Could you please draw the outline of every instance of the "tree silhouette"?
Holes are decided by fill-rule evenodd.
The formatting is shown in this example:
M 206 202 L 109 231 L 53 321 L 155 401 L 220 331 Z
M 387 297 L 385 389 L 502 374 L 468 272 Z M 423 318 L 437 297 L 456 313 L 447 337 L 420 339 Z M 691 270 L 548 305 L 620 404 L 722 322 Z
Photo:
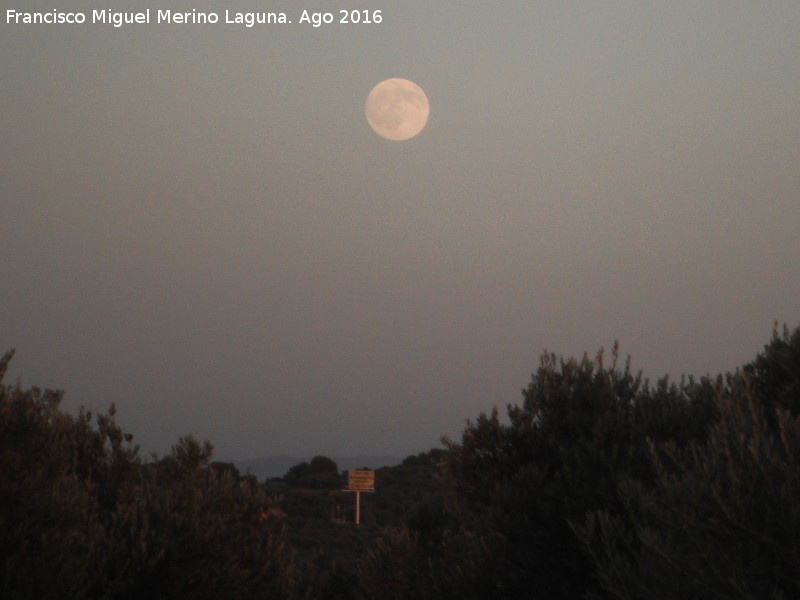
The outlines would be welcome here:
M 189 436 L 181 439 L 170 455 L 150 464 L 143 464 L 129 434 L 124 433 L 115 422 L 115 410 L 97 416 L 82 410 L 74 417 L 59 410 L 62 392 L 4 385 L 0 382 L 0 598 L 146 598 L 292 597 L 294 593 L 294 566 L 280 530 L 267 517 L 278 501 L 248 479 L 239 479 L 232 472 L 207 468 L 213 448 Z M 0 376 L 5 373 L 14 351 L 0 359 Z

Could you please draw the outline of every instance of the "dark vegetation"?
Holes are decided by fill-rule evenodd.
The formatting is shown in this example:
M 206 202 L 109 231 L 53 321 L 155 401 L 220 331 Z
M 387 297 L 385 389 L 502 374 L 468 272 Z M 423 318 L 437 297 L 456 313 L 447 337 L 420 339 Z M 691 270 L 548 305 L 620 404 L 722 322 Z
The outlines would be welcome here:
M 353 495 L 341 491 L 345 480 L 334 461 L 320 456 L 294 466 L 282 478 L 259 482 L 226 463 L 211 462 L 212 445 L 182 437 L 168 456 L 143 461 L 131 438 L 115 422 L 113 405 L 107 414 L 67 414 L 60 409 L 61 392 L 0 384 L 0 598 L 363 598 L 730 599 L 800 599 L 800 329 L 776 331 L 762 352 L 732 375 L 649 383 L 614 351 L 575 359 L 544 353 L 519 405 L 510 405 L 502 421 L 496 409 L 469 422 L 459 440 L 444 440 L 444 447 L 407 458 L 402 465 L 376 470 L 376 493 L 362 495 L 361 527 L 353 525 Z M 0 362 L 0 379 L 14 353 L 9 351 Z

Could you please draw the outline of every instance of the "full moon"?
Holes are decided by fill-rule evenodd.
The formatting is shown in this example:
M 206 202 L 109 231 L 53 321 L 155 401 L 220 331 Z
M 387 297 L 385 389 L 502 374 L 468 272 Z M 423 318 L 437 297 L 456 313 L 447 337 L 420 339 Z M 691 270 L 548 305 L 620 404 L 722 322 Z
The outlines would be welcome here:
M 370 92 L 366 101 L 365 112 L 368 123 L 377 134 L 389 140 L 396 141 L 408 140 L 420 133 L 427 123 L 429 112 L 429 102 L 423 90 L 416 84 L 406 79 L 398 78 L 391 78 L 378 83 Z

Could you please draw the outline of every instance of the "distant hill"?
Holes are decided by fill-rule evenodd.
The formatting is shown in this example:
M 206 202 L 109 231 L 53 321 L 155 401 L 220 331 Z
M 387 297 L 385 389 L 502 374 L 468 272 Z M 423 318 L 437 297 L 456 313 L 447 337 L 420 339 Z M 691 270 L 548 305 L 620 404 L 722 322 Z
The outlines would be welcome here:
M 243 475 L 249 473 L 256 476 L 259 482 L 271 477 L 281 477 L 292 467 L 305 461 L 310 461 L 313 456 L 303 457 L 279 455 L 236 461 L 231 461 Z M 339 471 L 363 468 L 377 469 L 382 467 L 395 466 L 402 462 L 403 458 L 392 456 L 350 456 L 348 457 L 330 457 L 337 465 Z

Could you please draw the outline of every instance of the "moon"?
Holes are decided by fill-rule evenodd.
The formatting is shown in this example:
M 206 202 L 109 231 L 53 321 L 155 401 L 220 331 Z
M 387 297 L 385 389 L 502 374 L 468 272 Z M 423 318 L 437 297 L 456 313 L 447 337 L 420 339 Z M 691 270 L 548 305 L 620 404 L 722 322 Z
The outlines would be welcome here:
M 410 139 L 419 134 L 426 125 L 429 115 L 429 104 L 427 96 L 421 88 L 413 82 L 402 78 L 390 78 L 379 83 L 371 90 L 366 100 L 365 109 L 366 118 L 371 128 L 379 135 L 389 140 L 396 141 L 402 141 Z

